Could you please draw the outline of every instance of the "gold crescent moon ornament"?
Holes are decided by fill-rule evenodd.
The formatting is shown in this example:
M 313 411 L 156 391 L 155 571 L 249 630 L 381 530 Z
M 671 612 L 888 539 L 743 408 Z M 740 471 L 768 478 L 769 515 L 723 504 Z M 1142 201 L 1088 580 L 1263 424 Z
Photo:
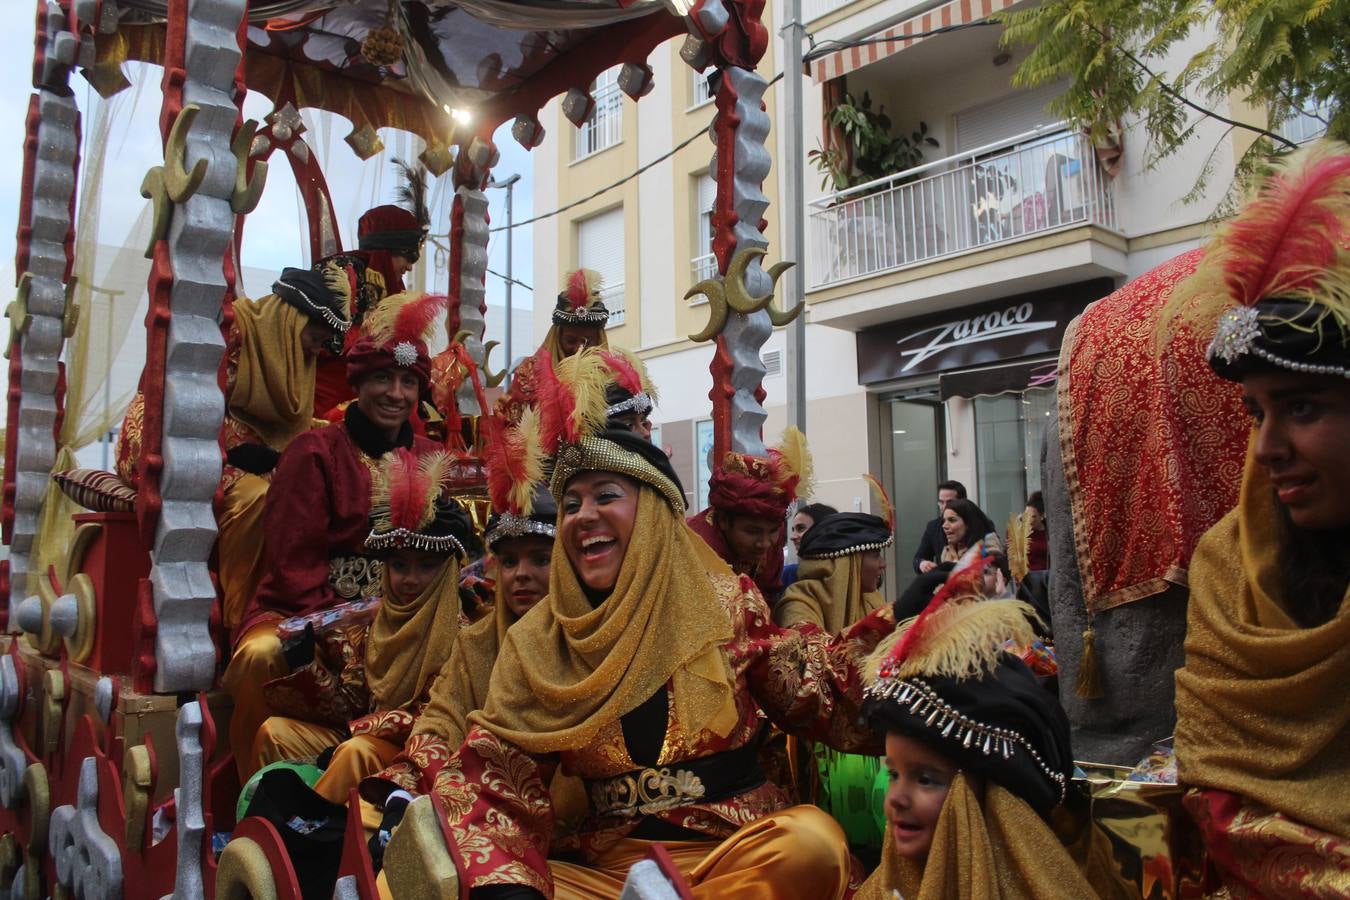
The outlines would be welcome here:
M 240 125 L 232 141 L 231 148 L 237 162 L 235 186 L 230 199 L 231 210 L 237 214 L 249 214 L 255 209 L 262 196 L 269 164 L 263 160 L 255 163 L 252 176 L 248 176 L 248 162 L 253 142 L 259 123 L 254 120 L 247 120 Z
M 688 300 L 701 294 L 707 298 L 709 309 L 709 322 L 703 330 L 688 337 L 695 342 L 706 342 L 716 337 L 724 328 L 728 311 L 722 280 L 718 278 L 706 279 L 696 284 L 686 292 L 683 299 Z
M 796 263 L 786 261 L 778 262 L 766 271 L 772 281 L 770 290 L 765 296 L 757 298 L 751 295 L 746 284 L 746 272 L 752 260 L 765 256 L 768 251 L 759 247 L 747 247 L 734 253 L 725 275 L 699 282 L 685 294 L 686 301 L 702 293 L 709 301 L 709 322 L 703 330 L 688 337 L 695 342 L 705 342 L 714 338 L 723 331 L 730 310 L 747 315 L 766 310 L 773 326 L 781 326 L 790 323 L 801 313 L 805 303 L 800 302 L 790 310 L 779 310 L 773 305 L 774 291 L 781 276 Z
M 499 341 L 493 340 L 485 343 L 482 368 L 486 387 L 497 387 L 504 381 L 509 363 L 509 359 L 503 368 L 496 373 L 492 372 L 488 364 L 492 350 L 499 345 Z

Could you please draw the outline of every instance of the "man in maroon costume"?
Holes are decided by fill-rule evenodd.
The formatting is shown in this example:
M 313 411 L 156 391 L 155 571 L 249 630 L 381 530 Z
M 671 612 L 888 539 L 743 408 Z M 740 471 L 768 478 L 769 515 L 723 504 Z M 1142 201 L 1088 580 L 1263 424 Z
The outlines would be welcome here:
M 432 441 L 414 435 L 408 421 L 429 380 L 430 363 L 425 337 L 448 300 L 444 296 L 399 294 L 388 298 L 363 322 L 362 334 L 345 357 L 347 377 L 357 396 L 340 421 L 301 435 L 291 442 L 277 463 L 263 516 L 266 574 L 235 632 L 235 649 L 222 681 L 236 703 L 230 725 L 230 737 L 241 779 L 248 778 L 254 733 L 270 713 L 262 697 L 261 684 L 291 671 L 276 628 L 282 619 L 318 612 L 344 601 L 378 594 L 380 570 L 377 562 L 359 555 L 369 526 L 371 476 L 383 455 L 400 446 L 421 454 L 438 448 Z
M 351 283 L 351 308 L 347 314 L 353 325 L 351 335 L 343 349 L 344 354 L 352 351 L 359 326 L 365 314 L 387 296 L 403 293 L 405 289 L 403 278 L 418 261 L 427 230 L 415 214 L 400 206 L 391 204 L 371 208 L 358 219 L 358 249 L 337 254 L 319 261 L 316 268 L 334 260 L 347 269 Z M 327 354 L 320 359 L 314 408 L 316 416 L 321 416 L 355 396 L 347 378 L 343 356 Z
M 737 573 L 750 576 L 767 601 L 773 603 L 782 592 L 781 576 L 786 533 L 785 522 L 787 511 L 799 494 L 809 494 L 812 464 L 803 434 L 794 428 L 788 428 L 779 447 L 769 449 L 767 458 L 727 452 L 709 480 L 709 507 L 687 518 L 688 525 Z

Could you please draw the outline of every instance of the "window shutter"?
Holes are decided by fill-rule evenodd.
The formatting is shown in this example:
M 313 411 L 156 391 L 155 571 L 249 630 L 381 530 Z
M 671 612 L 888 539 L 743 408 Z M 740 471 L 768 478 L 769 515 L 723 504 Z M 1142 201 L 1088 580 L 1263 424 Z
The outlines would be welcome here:
M 1064 83 L 1055 83 L 1028 90 L 1018 90 L 995 101 L 974 107 L 956 115 L 957 152 L 961 153 L 1023 133 L 1043 125 L 1051 125 L 1058 121 L 1058 117 L 1047 110 L 1048 103 L 1065 90 Z
M 578 225 L 578 262 L 581 267 L 596 270 L 603 278 L 602 297 L 610 311 L 609 325 L 614 326 L 624 324 L 624 266 L 625 258 L 623 208 L 619 207 L 581 221 Z

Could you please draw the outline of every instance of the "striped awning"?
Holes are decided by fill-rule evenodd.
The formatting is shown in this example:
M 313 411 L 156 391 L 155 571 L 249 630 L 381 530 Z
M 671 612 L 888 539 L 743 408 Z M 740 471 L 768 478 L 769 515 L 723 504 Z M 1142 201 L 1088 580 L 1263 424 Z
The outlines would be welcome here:
M 873 36 L 867 44 L 837 51 L 810 63 L 810 73 L 814 82 L 821 83 L 844 75 L 901 51 L 926 38 L 906 36 L 923 35 L 936 29 L 975 21 L 1012 6 L 1016 0 L 951 0 L 945 4 L 905 20 Z

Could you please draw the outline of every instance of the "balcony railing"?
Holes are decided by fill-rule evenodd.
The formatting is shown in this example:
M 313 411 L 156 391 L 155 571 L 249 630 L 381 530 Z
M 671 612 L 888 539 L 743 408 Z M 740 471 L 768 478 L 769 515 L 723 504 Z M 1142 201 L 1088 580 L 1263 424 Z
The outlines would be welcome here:
M 718 265 L 715 254 L 709 253 L 692 258 L 691 263 L 692 276 L 695 282 L 714 277 L 719 274 Z
M 944 159 L 815 200 L 809 207 L 810 284 L 819 287 L 906 267 L 1077 224 L 1089 223 L 1115 227 L 1113 185 L 1098 166 L 1092 145 L 1086 137 L 1054 125 L 1052 133 L 1040 130 Z
M 607 327 L 616 327 L 625 324 L 625 303 L 624 282 L 606 283 L 601 289 L 599 293 L 601 300 L 609 311 L 609 317 L 607 321 Z
M 581 159 L 619 143 L 622 138 L 622 96 L 618 83 L 611 81 L 597 87 L 593 94 L 594 108 L 591 115 L 576 131 L 575 159 Z

